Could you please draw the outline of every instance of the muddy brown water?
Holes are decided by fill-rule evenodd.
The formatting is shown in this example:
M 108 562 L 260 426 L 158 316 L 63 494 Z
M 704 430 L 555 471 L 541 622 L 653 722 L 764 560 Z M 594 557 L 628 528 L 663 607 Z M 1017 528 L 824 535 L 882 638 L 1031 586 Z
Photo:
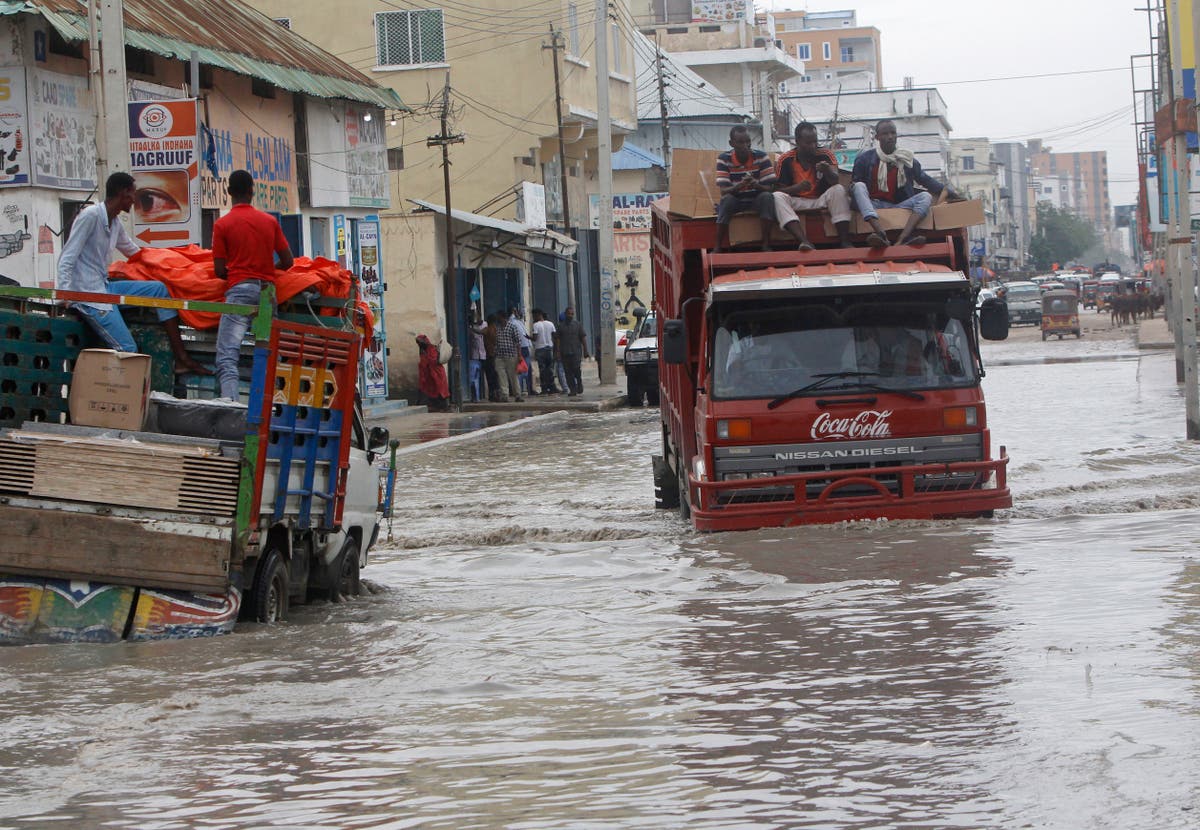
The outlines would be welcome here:
M 653 509 L 648 457 L 657 447 L 657 413 L 636 411 L 574 416 L 523 441 L 520 433 L 408 455 L 392 536 L 364 573 L 380 591 L 349 603 L 298 608 L 289 623 L 203 641 L 0 650 L 0 828 L 772 828 L 1009 827 L 1184 828 L 1200 824 L 1196 794 L 1200 499 L 1197 447 L 1180 440 L 1184 412 L 1169 354 L 1132 355 L 1129 344 L 1064 344 L 1059 356 L 1097 355 L 1081 362 L 1045 363 L 1042 344 L 1010 344 L 988 352 L 999 361 L 984 380 L 995 441 L 1009 447 L 1015 506 L 989 521 L 886 523 L 701 535 Z

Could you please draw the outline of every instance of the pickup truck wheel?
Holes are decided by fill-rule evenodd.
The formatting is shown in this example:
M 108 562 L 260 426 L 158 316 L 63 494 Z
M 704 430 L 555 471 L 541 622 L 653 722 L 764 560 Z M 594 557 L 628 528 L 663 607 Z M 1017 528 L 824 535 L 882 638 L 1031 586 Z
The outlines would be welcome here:
M 652 457 L 654 487 L 655 491 L 655 509 L 676 509 L 679 504 L 679 495 L 678 482 L 672 470 L 663 457 L 657 455 Z
M 346 541 L 341 552 L 333 564 L 330 596 L 331 602 L 339 602 L 345 598 L 357 596 L 361 593 L 360 572 L 360 546 L 356 539 L 351 538 Z
M 652 386 L 646 393 L 647 405 L 652 406 L 659 406 L 660 403 L 659 390 L 657 386 Z
M 627 402 L 630 407 L 640 407 L 642 399 L 642 390 L 638 384 L 632 376 L 627 376 Z
M 287 564 L 282 553 L 271 547 L 260 561 L 251 597 L 251 607 L 254 619 L 259 622 L 272 623 L 283 621 L 287 616 L 289 583 Z

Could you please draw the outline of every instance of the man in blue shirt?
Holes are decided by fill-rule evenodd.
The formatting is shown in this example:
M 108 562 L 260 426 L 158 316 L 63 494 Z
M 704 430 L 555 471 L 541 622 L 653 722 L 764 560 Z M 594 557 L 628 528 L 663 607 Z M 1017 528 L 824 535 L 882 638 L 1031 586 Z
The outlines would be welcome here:
M 854 165 L 852 177 L 852 198 L 858 210 L 874 231 L 868 239 L 871 248 L 882 248 L 888 245 L 887 236 L 878 219 L 877 208 L 898 208 L 910 211 L 910 216 L 895 244 L 920 246 L 926 242 L 923 236 L 913 235 L 917 225 L 927 216 L 933 205 L 933 198 L 945 191 L 951 200 L 961 200 L 958 194 L 924 172 L 911 150 L 899 148 L 897 132 L 894 122 L 885 119 L 876 124 L 874 147 L 859 154 Z M 916 190 L 914 185 L 921 185 L 925 190 Z
M 130 210 L 135 201 L 136 185 L 129 173 L 117 172 L 107 178 L 105 202 L 87 207 L 77 215 L 59 259 L 56 286 L 58 290 L 160 298 L 170 298 L 166 286 L 159 281 L 108 280 L 108 268 L 114 248 L 129 258 L 141 250 L 130 238 L 119 218 L 119 214 Z M 111 304 L 73 301 L 70 306 L 82 316 L 110 348 L 126 352 L 137 352 L 137 347 L 117 307 Z M 166 332 L 175 358 L 175 371 L 211 375 L 212 371 L 198 363 L 187 354 L 181 337 L 176 310 L 159 308 L 156 313 Z

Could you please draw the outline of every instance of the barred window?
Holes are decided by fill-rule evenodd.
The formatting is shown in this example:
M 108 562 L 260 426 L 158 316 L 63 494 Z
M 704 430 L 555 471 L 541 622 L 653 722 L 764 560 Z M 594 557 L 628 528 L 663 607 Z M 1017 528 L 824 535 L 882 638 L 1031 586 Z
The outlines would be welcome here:
M 445 61 L 445 42 L 443 22 L 443 13 L 441 9 L 427 9 L 423 10 L 381 12 L 375 14 L 378 58 L 378 66 L 397 66 L 430 63 L 440 63 Z
M 567 13 L 568 41 L 567 45 L 569 54 L 576 56 L 581 56 L 580 42 L 579 17 L 577 4 L 571 1 L 568 5 Z

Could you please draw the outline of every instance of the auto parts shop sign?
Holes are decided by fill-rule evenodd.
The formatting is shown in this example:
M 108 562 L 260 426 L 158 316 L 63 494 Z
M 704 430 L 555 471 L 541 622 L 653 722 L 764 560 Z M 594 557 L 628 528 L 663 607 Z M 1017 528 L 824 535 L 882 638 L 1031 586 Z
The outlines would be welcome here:
M 130 143 L 130 169 L 136 184 L 135 202 L 132 211 L 133 235 L 144 244 L 166 247 L 201 243 L 201 234 L 198 119 L 196 99 L 136 102 L 128 104 Z

